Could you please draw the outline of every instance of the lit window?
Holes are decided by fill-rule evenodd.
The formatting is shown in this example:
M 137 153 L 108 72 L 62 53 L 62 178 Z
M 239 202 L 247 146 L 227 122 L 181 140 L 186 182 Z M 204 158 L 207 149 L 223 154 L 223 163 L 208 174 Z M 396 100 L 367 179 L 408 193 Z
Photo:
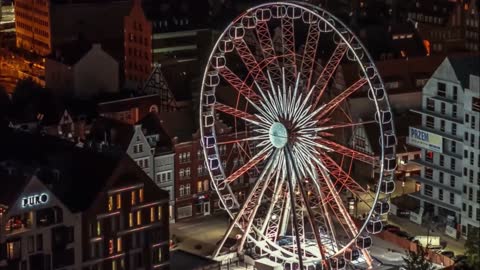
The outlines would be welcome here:
M 150 221 L 153 222 L 155 221 L 155 209 L 156 208 L 152 207 L 150 209 Z
M 120 237 L 118 237 L 117 240 L 117 252 L 122 252 L 122 241 Z
M 131 194 L 131 205 L 135 205 L 136 203 L 136 195 L 135 191 L 132 191 Z
M 112 270 L 117 270 L 117 265 L 115 260 L 112 260 Z
M 158 220 L 161 220 L 162 218 L 162 207 L 160 206 L 159 205 L 157 209 L 158 215 Z
M 201 180 L 200 179 L 197 183 L 197 192 L 202 192 L 203 188 L 203 184 Z
M 143 202 L 144 200 L 144 190 L 142 187 L 139 191 L 139 202 Z
M 116 196 L 117 205 L 117 209 L 120 209 L 121 207 L 121 195 L 119 192 Z
M 129 213 L 129 227 L 133 227 L 133 214 L 131 213 Z
M 136 214 L 137 218 L 137 225 L 141 225 L 141 212 L 139 209 Z
M 101 234 L 101 225 L 100 221 L 97 221 L 97 229 L 96 227 L 97 232 L 97 236 L 100 236 Z
M 113 209 L 113 197 L 111 196 L 109 196 L 108 203 L 108 211 L 112 211 Z
M 114 244 L 113 240 L 109 240 L 108 245 L 108 251 L 109 255 L 113 254 L 114 250 Z

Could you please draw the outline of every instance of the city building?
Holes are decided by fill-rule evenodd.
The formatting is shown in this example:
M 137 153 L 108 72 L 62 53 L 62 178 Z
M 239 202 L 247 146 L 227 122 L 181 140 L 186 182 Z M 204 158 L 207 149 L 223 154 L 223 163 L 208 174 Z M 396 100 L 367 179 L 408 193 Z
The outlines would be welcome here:
M 177 3 L 160 0 L 134 0 L 129 15 L 124 18 L 124 45 L 125 64 L 124 69 L 126 85 L 132 88 L 141 87 L 150 74 L 154 64 L 164 64 L 170 61 L 191 61 L 207 56 L 211 41 L 211 33 L 207 28 L 208 8 L 209 4 L 205 0 L 191 1 L 177 1 Z
M 477 0 L 471 0 L 469 1 L 465 1 L 464 5 L 465 15 L 465 46 L 468 51 L 472 51 L 477 52 L 480 50 L 480 2 Z
M 443 218 L 448 228 L 459 231 L 464 238 L 472 227 L 479 227 L 480 215 L 480 121 L 480 91 L 479 87 L 480 79 L 480 57 L 471 55 L 462 57 L 449 57 L 444 60 L 424 86 L 422 96 L 422 108 L 414 111 L 422 115 L 421 125 L 410 127 L 409 143 L 422 149 L 421 158 L 414 161 L 422 166 L 421 173 L 416 179 L 421 186 L 420 192 L 411 194 L 420 201 L 423 212 L 426 216 Z
M 168 194 L 152 183 L 141 169 L 126 155 L 117 156 L 95 152 L 77 147 L 66 141 L 49 136 L 34 135 L 12 130 L 2 130 L 0 144 L 2 151 L 0 155 L 1 180 L 8 180 L 0 191 L 0 243 L 2 247 L 0 254 L 0 269 L 33 269 L 38 270 L 55 269 L 169 269 L 169 251 Z
M 159 124 L 159 122 L 155 122 L 156 116 L 152 113 L 135 125 L 131 125 L 112 119 L 100 117 L 93 122 L 91 129 L 86 142 L 86 147 L 94 149 L 101 152 L 112 152 L 121 154 L 126 153 L 148 176 L 158 187 L 169 192 L 170 196 L 169 219 L 172 223 L 175 221 L 174 216 L 175 199 L 174 186 L 175 177 L 174 172 L 174 156 L 171 143 L 169 139 Z
M 197 216 L 210 215 L 213 211 L 221 210 L 216 195 L 210 188 L 210 177 L 204 158 L 203 151 L 200 140 L 200 134 L 194 113 L 190 111 L 177 111 L 175 112 L 167 112 L 159 114 L 160 123 L 172 142 L 173 150 L 175 153 L 175 169 L 174 173 L 175 177 L 175 208 L 176 220 Z M 222 161 L 222 166 L 227 174 L 233 172 L 246 162 L 236 144 L 221 144 L 222 141 L 230 141 L 241 138 L 242 134 L 234 134 L 231 128 L 217 118 L 216 127 L 217 142 L 220 142 L 219 149 L 220 158 Z M 249 189 L 249 175 L 243 175 L 232 184 L 232 190 L 236 199 L 239 203 L 243 202 Z
M 53 90 L 56 95 L 84 99 L 95 97 L 107 93 L 115 93 L 119 91 L 119 64 L 113 57 L 103 50 L 101 44 L 93 44 L 83 41 L 76 41 L 58 47 L 53 54 L 46 58 L 45 71 L 46 87 Z
M 408 19 L 414 23 L 427 48 L 429 54 L 447 53 L 454 52 L 463 51 L 465 46 L 465 42 L 463 30 L 463 20 L 464 14 L 462 1 L 442 1 L 425 0 L 421 1 L 410 1 L 406 4 L 408 11 Z
M 53 52 L 53 49 L 62 44 L 70 42 L 76 39 L 80 36 L 92 42 L 101 43 L 106 40 L 123 40 L 123 17 L 127 14 L 132 2 L 125 0 L 92 1 L 86 0 L 38 0 L 34 1 L 30 0 L 15 0 L 15 7 L 16 28 L 17 36 L 17 47 L 28 50 L 40 55 L 45 56 Z

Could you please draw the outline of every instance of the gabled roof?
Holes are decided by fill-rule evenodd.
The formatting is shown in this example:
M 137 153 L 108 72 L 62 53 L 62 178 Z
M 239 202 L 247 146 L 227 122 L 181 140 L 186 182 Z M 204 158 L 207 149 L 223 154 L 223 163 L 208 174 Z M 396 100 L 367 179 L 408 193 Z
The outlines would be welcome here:
M 89 136 L 87 140 L 91 142 L 96 143 L 106 142 L 112 147 L 116 148 L 122 152 L 125 153 L 132 139 L 134 132 L 134 128 L 133 126 L 117 120 L 103 117 L 99 117 L 93 121 Z
M 162 121 L 159 116 L 160 113 L 152 112 L 145 117 L 136 124 L 142 125 L 142 130 L 145 136 L 154 135 L 158 135 L 157 145 L 155 146 L 156 154 L 172 150 L 172 143 L 170 138 L 167 134 L 162 125 L 161 122 Z
M 75 41 L 61 45 L 53 52 L 48 57 L 48 58 L 62 63 L 66 65 L 70 66 L 74 65 L 88 53 L 92 48 L 92 44 L 86 40 L 80 39 Z
M 34 135 L 9 129 L 0 131 L 0 161 L 8 160 L 12 160 L 24 167 L 30 168 L 34 169 L 35 173 L 42 183 L 46 185 L 72 212 L 79 212 L 87 209 L 98 195 L 107 185 L 109 180 L 121 161 L 127 157 L 123 155 L 112 156 L 76 147 L 73 144 L 57 138 L 49 136 Z M 58 178 L 54 177 L 53 169 L 58 172 Z M 22 169 L 22 173 L 27 170 Z
M 448 59 L 451 64 L 458 79 L 462 85 L 463 88 L 469 88 L 469 79 L 470 75 L 480 76 L 480 55 L 475 56 L 471 55 L 470 56 L 454 57 L 448 57 Z

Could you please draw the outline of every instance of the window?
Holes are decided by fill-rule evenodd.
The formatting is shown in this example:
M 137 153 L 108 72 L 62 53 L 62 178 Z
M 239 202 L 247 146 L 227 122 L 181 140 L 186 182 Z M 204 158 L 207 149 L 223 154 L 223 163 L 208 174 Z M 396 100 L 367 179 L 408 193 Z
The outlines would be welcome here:
M 190 195 L 190 190 L 191 192 L 190 188 L 190 184 L 186 184 L 185 189 L 185 191 L 186 195 Z
M 197 191 L 198 193 L 203 192 L 203 183 L 200 179 L 198 182 L 197 180 Z
M 110 239 L 108 243 L 108 254 L 111 255 L 114 253 L 114 243 L 112 239 Z
M 456 153 L 456 142 L 455 141 L 451 141 L 451 151 L 452 153 Z
M 476 120 L 474 116 L 472 114 L 471 119 L 471 123 L 470 121 L 471 127 L 471 128 L 475 130 L 476 128 Z
M 474 165 L 474 153 L 472 152 L 470 152 L 470 165 Z
M 440 122 L 440 130 L 443 132 L 445 132 L 445 122 L 446 121 L 442 120 Z
M 135 205 L 136 203 L 136 193 L 135 191 L 131 191 L 131 205 Z
M 432 128 L 433 130 L 434 126 L 434 117 L 430 116 L 427 116 L 426 119 L 426 125 L 428 128 Z
M 97 220 L 96 227 L 97 236 L 100 236 L 101 234 L 101 223 L 102 222 L 98 221 Z
M 480 208 L 477 208 L 476 211 L 476 220 L 479 221 L 480 221 Z
M 452 123 L 451 130 L 452 135 L 456 135 L 457 133 L 457 127 L 456 123 Z
M 457 118 L 457 105 L 452 105 L 452 116 L 453 118 Z
M 455 102 L 458 98 L 458 90 L 457 86 L 453 86 L 453 93 L 452 97 L 454 101 L 455 99 Z
M 439 189 L 439 198 L 438 196 L 439 200 L 443 201 L 443 189 Z
M 158 206 L 157 209 L 157 218 L 159 221 L 162 220 L 162 206 Z
M 438 89 L 437 90 L 437 95 L 441 97 L 446 97 L 446 84 L 444 83 L 438 82 L 437 85 Z
M 424 195 L 431 197 L 433 193 L 433 187 L 429 185 L 425 185 L 424 190 Z
M 465 122 L 468 123 L 469 121 L 469 114 L 465 114 Z
M 145 189 L 141 188 L 139 190 L 139 201 L 141 204 L 144 200 L 144 190 Z
M 30 253 L 34 252 L 34 236 L 29 236 L 27 239 L 27 249 L 28 253 Z
M 134 154 L 135 153 L 142 153 L 143 151 L 143 144 L 135 144 L 133 147 Z
M 468 195 L 468 199 L 469 201 L 473 201 L 473 189 L 471 186 L 469 189 Z
M 472 111 L 479 112 L 480 112 L 480 98 L 476 97 L 472 97 Z
M 108 201 L 108 211 L 112 211 L 113 209 L 113 196 L 109 196 Z
M 451 187 L 455 187 L 455 183 L 456 181 L 455 176 L 451 175 L 450 178 L 450 185 Z
M 430 168 L 425 168 L 425 172 L 424 177 L 428 179 L 432 179 L 433 177 L 433 170 Z
M 426 101 L 426 106 L 427 110 L 431 111 L 435 111 L 435 101 L 433 99 L 427 98 Z
M 451 170 L 455 170 L 456 166 L 456 162 L 454 158 L 451 158 L 450 163 L 450 168 Z
M 117 240 L 117 251 L 118 253 L 122 252 L 122 241 L 121 237 L 118 237 Z
M 439 183 L 443 184 L 444 182 L 444 173 L 440 171 L 439 174 Z
M 179 189 L 179 193 L 180 197 L 185 196 L 185 189 L 184 185 L 181 185 Z
M 469 205 L 468 208 L 468 217 L 471 218 L 472 218 L 473 213 L 473 209 L 471 205 Z
M 129 227 L 133 227 L 134 223 L 133 222 L 133 213 L 129 213 Z
M 450 192 L 450 204 L 455 204 L 455 197 L 454 193 Z
M 188 168 L 185 169 L 185 176 L 187 179 L 190 178 L 191 174 L 191 170 L 189 166 Z
M 439 162 L 440 166 L 442 166 L 443 168 L 444 164 L 444 155 L 440 154 L 439 157 Z
M 431 151 L 426 151 L 425 158 L 426 161 L 431 163 L 432 161 L 433 163 L 433 152 Z
M 150 207 L 150 222 L 154 222 L 155 220 L 155 209 L 154 207 Z
M 179 172 L 179 178 L 182 179 L 184 178 L 185 174 L 185 170 L 184 169 L 180 169 Z
M 446 110 L 446 104 L 443 102 L 441 102 L 441 111 L 440 109 L 441 114 L 445 114 Z
M 136 213 L 137 225 L 141 225 L 142 223 L 142 219 L 141 210 L 138 210 Z
M 119 194 L 116 194 L 117 208 L 117 209 L 121 209 L 122 199 L 121 201 L 122 197 L 121 199 L 121 193 L 117 193 Z
M 209 190 L 209 180 L 204 180 L 203 183 L 204 187 L 203 188 L 205 192 Z

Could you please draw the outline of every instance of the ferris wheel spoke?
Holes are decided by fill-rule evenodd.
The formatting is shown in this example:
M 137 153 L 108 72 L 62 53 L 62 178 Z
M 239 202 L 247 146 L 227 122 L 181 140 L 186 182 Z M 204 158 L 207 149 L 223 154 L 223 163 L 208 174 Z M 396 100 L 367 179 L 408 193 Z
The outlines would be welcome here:
M 339 123 L 326 126 L 322 126 L 315 129 L 315 131 L 319 132 L 324 131 L 335 129 L 344 128 L 348 128 L 352 127 L 365 125 L 375 123 L 375 120 L 371 120 L 369 121 L 365 121 L 353 123 Z
M 246 163 L 236 171 L 234 172 L 225 179 L 224 182 L 229 183 L 233 182 L 234 181 L 251 169 L 257 165 L 271 155 L 272 152 L 271 147 L 272 146 L 268 146 L 263 149 Z
M 363 87 L 367 82 L 366 78 L 361 78 L 344 91 L 331 100 L 326 104 L 321 107 L 322 109 L 316 118 L 320 119 L 324 117 L 330 113 L 331 112 L 344 101 L 352 94 Z
M 324 149 L 329 149 L 329 152 L 332 152 L 346 156 L 351 158 L 374 166 L 378 165 L 378 163 L 377 159 L 373 156 L 366 154 L 360 152 L 347 147 L 335 142 L 328 140 L 324 138 L 317 138 L 315 141 L 322 146 L 320 147 Z
M 247 236 L 250 232 L 252 227 L 253 220 L 254 220 L 261 202 L 261 201 L 268 186 L 273 177 L 275 171 L 274 169 L 278 163 L 279 155 L 280 150 L 276 150 L 270 157 L 255 186 L 252 190 L 244 204 L 242 208 L 241 212 L 239 212 L 240 218 L 236 223 L 242 226 L 243 234 L 241 240 L 239 244 L 239 251 L 243 246 Z
M 337 46 L 322 71 L 313 88 L 315 93 L 316 98 L 313 104 L 313 108 L 315 108 L 323 95 L 324 92 L 327 87 L 329 82 L 335 71 L 348 49 L 347 43 L 340 42 Z
M 275 53 L 273 42 L 268 26 L 267 21 L 262 20 L 258 20 L 256 29 L 257 37 L 259 41 L 264 59 L 272 59 L 271 63 L 267 67 L 272 76 L 273 80 L 277 82 L 281 80 L 281 71 L 279 63 Z
M 287 77 L 293 80 L 288 82 L 291 86 L 292 85 L 297 73 L 296 68 L 296 60 L 295 43 L 294 20 L 286 15 L 281 19 L 282 33 L 282 44 L 284 59 L 284 66 L 287 72 Z
M 227 67 L 226 66 L 221 68 L 217 69 L 219 74 L 221 75 L 223 79 L 229 83 L 237 92 L 246 98 L 254 102 L 256 102 L 261 98 L 254 92 L 255 91 L 251 88 L 233 72 Z
M 234 144 L 238 144 L 242 142 L 254 141 L 261 140 L 268 140 L 268 135 L 260 135 L 258 136 L 250 137 L 239 139 L 225 141 L 221 141 L 217 142 L 217 145 Z
M 354 236 L 358 235 L 359 232 L 353 220 L 345 208 L 343 203 L 338 193 L 335 192 L 335 189 L 328 173 L 328 169 L 321 165 L 317 167 L 325 180 L 325 182 L 333 196 L 334 201 L 330 205 L 334 204 L 338 211 L 339 215 L 343 220 L 347 226 L 350 233 Z M 372 264 L 372 259 L 369 253 L 364 249 L 361 250 L 367 263 L 370 267 Z
M 311 80 L 313 72 L 316 59 L 316 55 L 318 43 L 320 35 L 320 31 L 318 21 L 312 22 L 309 26 L 307 37 L 302 60 L 301 69 L 300 71 L 302 76 L 301 76 L 304 81 L 304 89 L 310 89 Z
M 326 154 L 321 154 L 321 158 L 322 162 L 328 170 L 331 176 L 336 179 L 334 186 L 341 185 L 335 193 L 340 193 L 343 188 L 345 188 L 353 194 L 357 198 L 367 205 L 370 209 L 373 208 L 372 204 L 366 199 L 375 200 L 374 196 L 370 194 L 368 190 L 359 185 L 359 183 L 352 178 L 348 173 L 343 170 L 341 166 L 336 163 L 333 159 Z M 330 196 L 331 197 L 326 199 L 334 199 Z
M 219 111 L 232 116 L 236 118 L 238 118 L 250 123 L 254 124 L 254 125 L 267 127 L 264 123 L 260 122 L 258 118 L 254 115 L 248 113 L 218 102 L 216 102 L 214 106 L 215 109 Z
M 321 237 L 319 231 L 319 226 L 318 226 L 313 212 L 308 197 L 303 181 L 305 179 L 301 179 L 298 170 L 297 171 L 298 166 L 295 162 L 295 160 L 293 157 L 291 149 L 288 146 L 286 150 L 285 149 L 287 160 L 287 166 L 290 166 L 290 171 L 294 172 L 292 175 L 296 180 L 298 191 L 296 195 L 297 202 L 296 203 L 304 206 L 307 211 L 307 218 L 310 224 L 313 234 L 321 255 L 323 261 L 326 259 L 325 248 L 321 241 Z M 302 224 L 299 225 L 304 226 L 303 221 L 303 209 L 300 209 L 302 215 L 300 215 L 302 219 Z
M 237 52 L 248 71 L 247 77 L 253 78 L 255 82 L 259 85 L 261 90 L 266 91 L 270 89 L 269 83 L 263 72 L 261 68 L 245 41 L 246 40 L 239 38 L 241 39 L 233 39 L 233 43 Z

